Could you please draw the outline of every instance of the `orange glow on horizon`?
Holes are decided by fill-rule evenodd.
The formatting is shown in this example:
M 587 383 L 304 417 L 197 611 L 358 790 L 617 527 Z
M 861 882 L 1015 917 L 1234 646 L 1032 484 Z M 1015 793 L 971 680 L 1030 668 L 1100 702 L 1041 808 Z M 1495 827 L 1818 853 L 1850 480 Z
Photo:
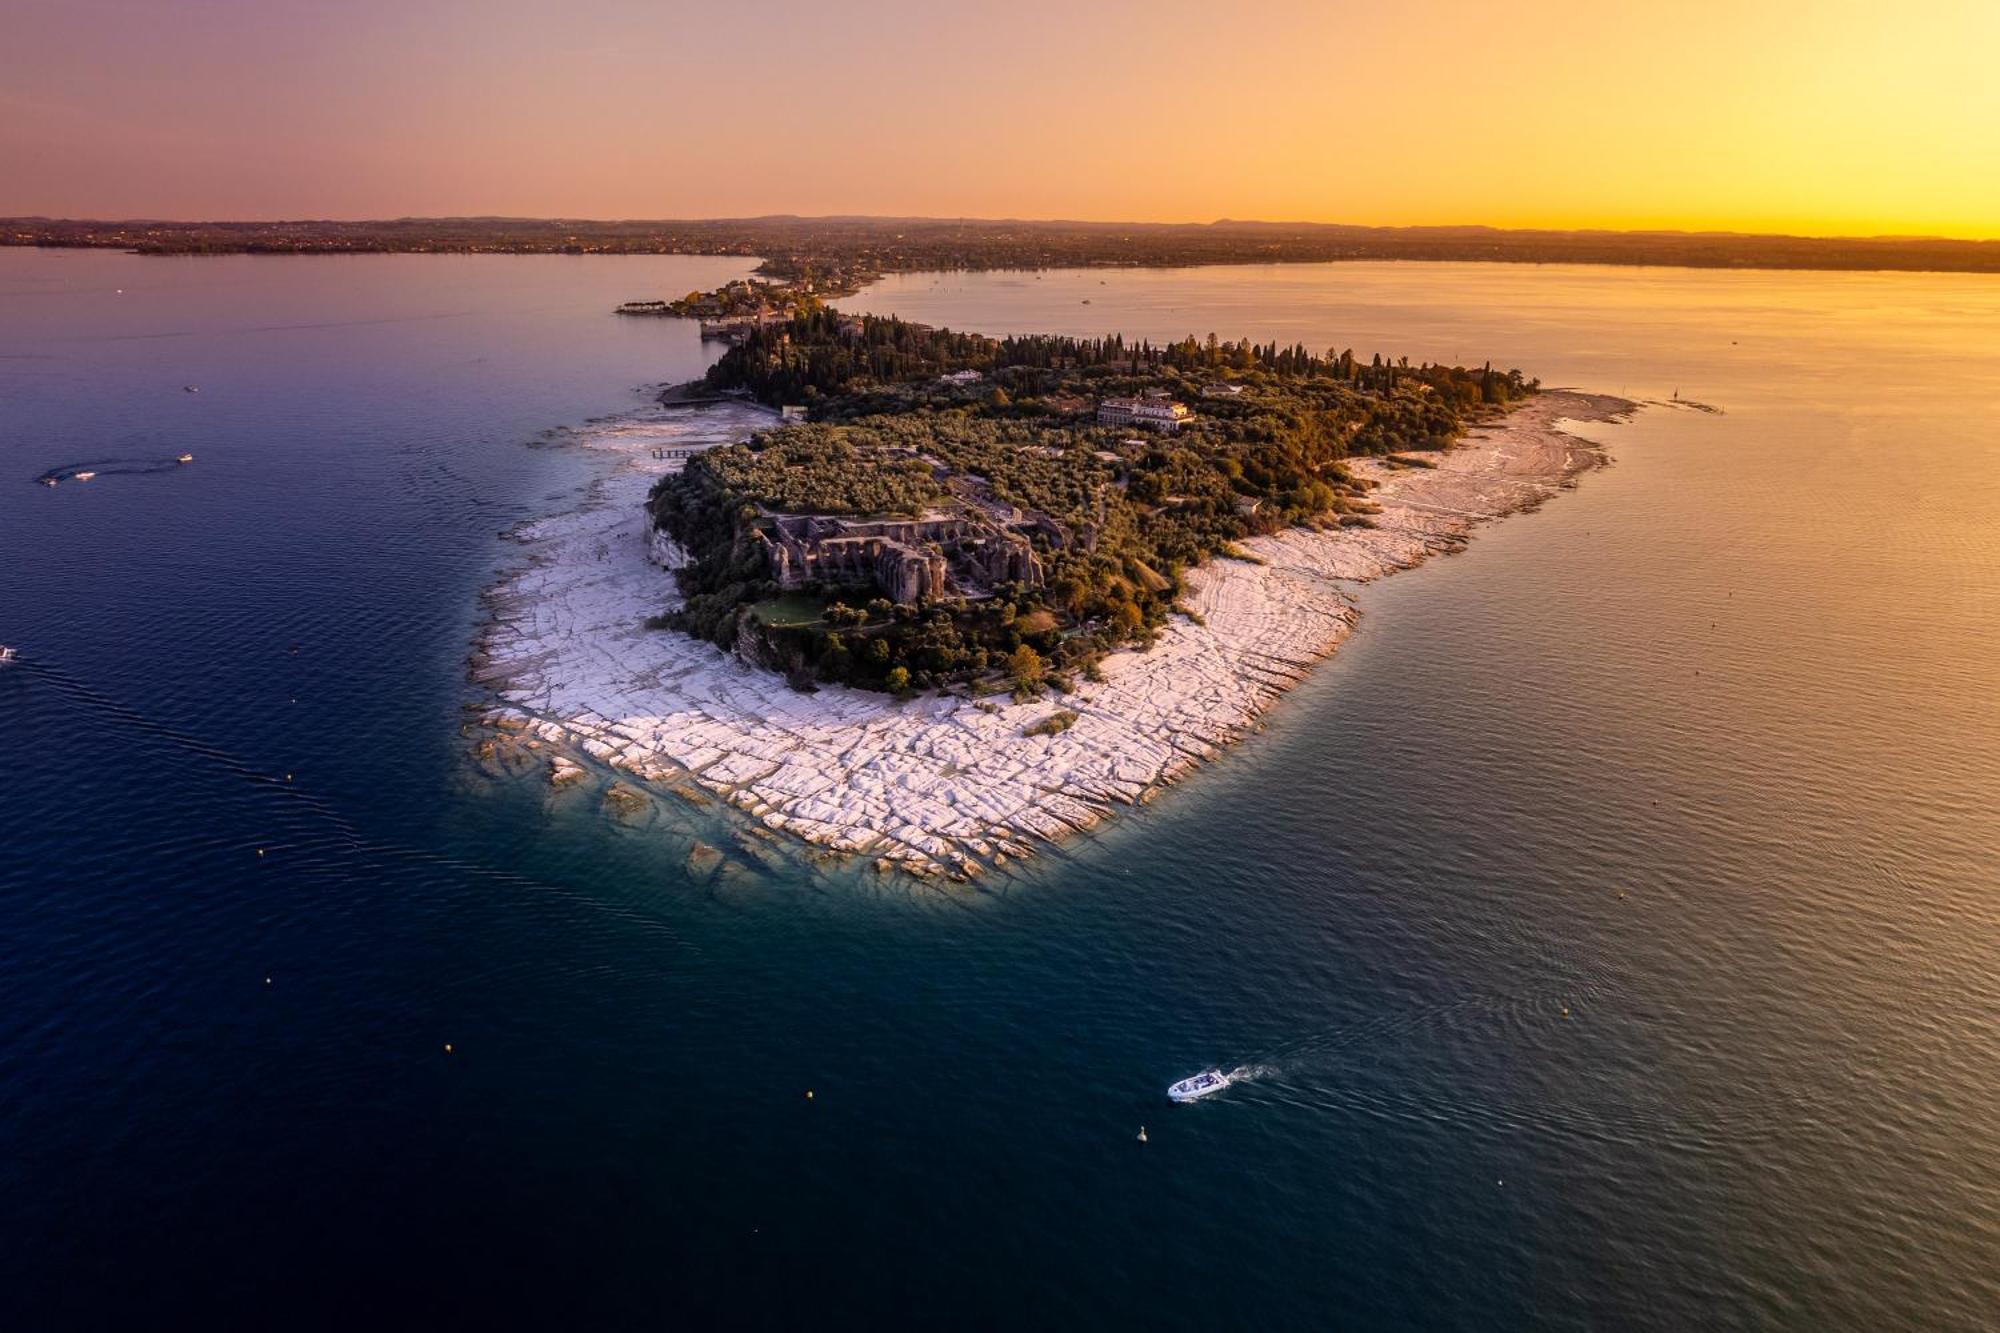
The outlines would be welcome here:
M 1391 6 L 1272 0 L 1254 10 L 1175 0 L 958 6 L 879 0 L 840 7 L 748 0 L 728 7 L 638 0 L 361 0 L 339 7 L 247 0 L 170 7 L 114 0 L 115 24 L 52 0 L 24 0 L 0 57 L 0 214 L 199 219 L 471 215 L 655 218 L 794 213 L 1197 221 L 1224 217 L 1370 224 L 1693 230 L 2000 238 L 2000 84 L 1986 68 L 2000 45 L 2000 7 L 1987 0 L 1772 0 L 1753 6 L 1705 0 L 1606 7 L 1574 0 L 1435 0 Z

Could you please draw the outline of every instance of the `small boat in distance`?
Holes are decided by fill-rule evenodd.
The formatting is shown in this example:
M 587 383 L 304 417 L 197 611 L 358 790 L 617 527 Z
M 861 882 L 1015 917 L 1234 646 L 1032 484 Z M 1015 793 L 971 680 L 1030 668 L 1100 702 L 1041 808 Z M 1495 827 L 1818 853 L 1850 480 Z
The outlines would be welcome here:
M 86 481 L 94 478 L 97 474 L 95 471 L 87 470 L 75 472 L 72 476 L 72 479 L 78 481 Z
M 6 665 L 16 661 L 17 651 L 12 647 L 0 644 L 0 665 Z
M 40 478 L 41 483 L 49 487 L 54 487 L 58 485 L 59 479 L 52 475 Z
M 1189 1102 L 1222 1091 L 1231 1085 L 1232 1078 L 1218 1069 L 1210 1069 L 1172 1084 L 1167 1090 L 1169 1098 L 1176 1102 Z
M 177 456 L 176 462 L 182 464 L 187 464 L 194 461 L 194 455 L 190 452 L 183 452 Z

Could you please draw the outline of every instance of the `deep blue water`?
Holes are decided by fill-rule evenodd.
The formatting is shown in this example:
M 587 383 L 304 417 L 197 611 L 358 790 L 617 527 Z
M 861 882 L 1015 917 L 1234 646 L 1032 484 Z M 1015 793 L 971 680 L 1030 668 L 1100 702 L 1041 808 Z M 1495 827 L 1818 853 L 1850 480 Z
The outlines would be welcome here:
M 1598 388 L 1720 401 L 1727 416 L 1658 411 L 1606 433 L 1619 461 L 1549 507 L 1484 532 L 1467 553 L 1365 589 L 1363 628 L 1251 741 L 1159 802 L 974 892 L 920 889 L 737 846 L 722 878 L 691 882 L 678 835 L 481 774 L 467 759 L 465 654 L 514 523 L 565 506 L 593 464 L 540 435 L 633 405 L 639 385 L 693 374 L 704 353 L 685 325 L 611 317 L 616 301 L 714 284 L 735 260 L 455 257 L 173 260 L 0 250 L 0 638 L 24 654 L 0 684 L 0 1322 L 9 1327 L 761 1327 L 1980 1328 L 2000 1323 L 2000 876 L 2000 593 L 2000 291 L 1981 279 L 1418 266 L 897 280 L 856 302 L 998 331 L 1110 320 L 1139 335 L 1219 332 L 1499 361 Z M 1164 1083 L 1217 1061 L 1267 1071 L 1214 1102 L 1169 1108 Z M 96 465 L 97 479 L 44 489 L 35 476 Z

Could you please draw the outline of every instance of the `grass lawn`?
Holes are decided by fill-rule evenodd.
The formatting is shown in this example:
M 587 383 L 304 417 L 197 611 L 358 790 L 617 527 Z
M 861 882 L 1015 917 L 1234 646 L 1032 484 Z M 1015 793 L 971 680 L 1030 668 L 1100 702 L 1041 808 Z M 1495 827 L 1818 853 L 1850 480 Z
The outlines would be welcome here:
M 788 593 L 754 604 L 750 611 L 763 624 L 776 628 L 799 628 L 818 624 L 822 621 L 825 602 L 821 598 L 803 593 Z

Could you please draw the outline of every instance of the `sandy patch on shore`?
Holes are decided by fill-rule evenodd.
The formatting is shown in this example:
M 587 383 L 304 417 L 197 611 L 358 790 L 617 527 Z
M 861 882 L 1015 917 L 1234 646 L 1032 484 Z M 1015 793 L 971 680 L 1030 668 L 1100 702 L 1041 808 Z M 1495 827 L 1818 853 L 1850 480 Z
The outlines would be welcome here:
M 584 755 L 669 791 L 712 793 L 767 827 L 918 871 L 967 873 L 1096 823 L 1118 806 L 1141 800 L 1242 735 L 1271 703 L 1341 642 L 1356 617 L 1338 582 L 1372 579 L 1461 545 L 1476 523 L 1540 504 L 1603 459 L 1599 448 L 1564 430 L 1564 423 L 1615 421 L 1633 406 L 1616 398 L 1551 390 L 1419 469 L 1363 460 L 1354 469 L 1381 482 L 1376 527 L 1321 532 L 1297 529 L 1242 544 L 1264 563 L 1219 559 L 1193 573 L 1185 603 L 1200 619 L 1177 618 L 1150 651 L 1114 654 L 1104 665 L 1105 681 L 1031 704 L 925 697 L 902 702 L 841 687 L 799 694 L 777 677 L 673 631 L 646 629 L 645 620 L 679 601 L 669 568 L 679 553 L 650 534 L 641 503 L 656 476 L 684 465 L 672 452 L 738 440 L 774 418 L 747 406 L 649 412 L 578 433 L 577 441 L 616 459 L 579 509 L 522 528 L 530 560 L 488 593 L 492 615 L 474 659 L 475 676 L 498 693 L 489 723 L 556 751 Z M 1077 713 L 1076 723 L 1053 737 L 1021 734 L 1060 707 Z

